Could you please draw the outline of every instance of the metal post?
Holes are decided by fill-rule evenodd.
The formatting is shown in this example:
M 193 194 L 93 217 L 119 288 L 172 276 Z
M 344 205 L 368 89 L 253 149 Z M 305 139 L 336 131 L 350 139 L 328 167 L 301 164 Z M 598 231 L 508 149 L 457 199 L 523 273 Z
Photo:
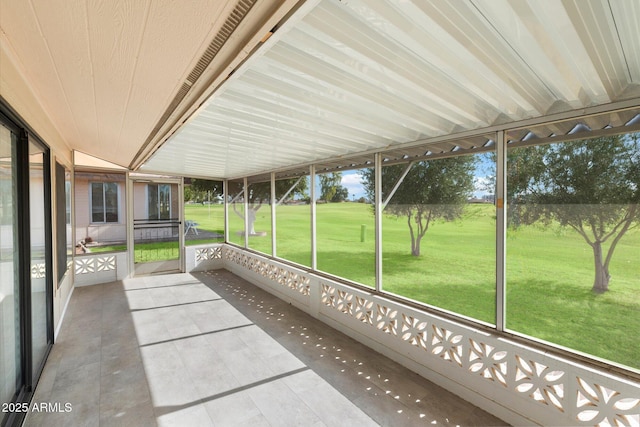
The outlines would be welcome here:
M 129 261 L 129 277 L 133 277 L 135 274 L 135 245 L 134 224 L 133 181 L 128 170 L 126 173 L 126 204 L 127 244 L 127 249 Z
M 229 203 L 228 196 L 229 198 L 228 189 L 228 180 L 225 179 L 223 182 L 223 191 L 224 207 L 223 212 L 224 210 L 224 239 L 225 243 L 229 243 L 229 224 L 228 211 Z
M 316 217 L 316 195 L 315 186 L 316 182 L 315 177 L 316 174 L 314 165 L 310 165 L 310 199 L 311 233 L 311 267 L 313 270 L 317 270 L 317 250 Z
M 497 151 L 495 200 L 496 208 L 496 329 L 502 332 L 505 328 L 506 314 L 506 227 L 507 225 L 506 212 L 507 207 L 505 201 L 507 180 L 506 175 L 506 144 L 504 131 L 498 131 L 496 136 L 497 141 L 496 146 Z
M 275 173 L 272 172 L 270 177 L 271 183 L 270 181 L 271 189 L 270 187 L 271 193 L 271 231 L 272 253 L 273 258 L 277 255 L 276 250 L 277 250 L 276 237 L 276 210 L 277 202 L 276 198 L 275 177 Z
M 382 158 L 380 153 L 376 153 L 374 158 L 375 176 L 375 193 L 374 197 L 375 217 L 375 281 L 376 291 L 380 292 L 382 289 L 383 280 L 382 279 L 383 270 L 382 261 L 382 214 L 383 210 L 382 201 Z
M 185 244 L 186 242 L 184 230 L 185 223 L 184 186 L 184 177 L 180 177 L 178 185 L 178 189 L 179 221 L 178 231 L 179 237 L 179 247 L 180 271 L 184 273 L 186 270 L 186 257 Z
M 248 181 L 246 176 L 243 179 L 244 203 L 244 247 L 246 250 L 249 246 L 249 217 L 248 213 L 249 205 L 249 200 Z

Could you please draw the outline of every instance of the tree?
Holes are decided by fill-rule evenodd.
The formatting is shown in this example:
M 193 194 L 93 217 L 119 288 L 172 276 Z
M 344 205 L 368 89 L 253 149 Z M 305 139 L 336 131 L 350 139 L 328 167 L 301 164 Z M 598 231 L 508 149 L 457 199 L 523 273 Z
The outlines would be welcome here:
M 332 173 L 322 174 L 318 175 L 319 177 L 321 194 L 320 199 L 327 202 L 331 202 L 341 186 L 342 176 L 342 172 L 334 172 Z
M 222 181 L 217 181 L 201 179 L 190 179 L 191 182 L 189 186 L 185 186 L 185 201 L 191 200 L 197 202 L 203 202 L 209 200 L 221 199 L 223 192 L 223 185 Z
M 254 225 L 257 217 L 257 213 L 264 204 L 269 204 L 271 199 L 271 187 L 270 182 L 249 183 L 248 190 L 248 209 L 247 213 L 249 226 L 248 227 L 250 236 L 256 234 Z M 295 178 L 279 180 L 275 180 L 275 188 L 276 198 L 281 198 L 287 195 L 287 199 L 291 199 L 296 195 L 304 195 L 308 187 L 307 179 L 304 177 L 301 179 Z M 237 204 L 244 201 L 243 194 L 243 183 L 240 181 L 231 181 L 229 184 L 229 192 L 231 197 L 235 199 L 232 205 L 234 211 L 240 218 L 244 219 L 243 213 L 238 210 Z
M 339 185 L 334 195 L 331 200 L 331 202 L 336 203 L 347 201 L 349 196 L 349 192 L 347 188 L 341 185 Z
M 191 179 L 191 187 L 194 191 L 199 192 L 205 192 L 210 191 L 212 196 L 222 196 L 223 192 L 223 181 L 218 181 L 202 179 Z
M 507 195 L 511 208 L 510 222 L 514 227 L 539 221 L 545 224 L 556 222 L 577 232 L 593 250 L 595 275 L 592 290 L 596 293 L 603 293 L 609 290 L 610 275 L 609 266 L 617 245 L 625 234 L 640 223 L 640 134 L 627 134 L 509 150 L 508 157 Z
M 385 211 L 399 217 L 406 217 L 411 239 L 411 255 L 420 257 L 421 249 L 421 242 L 432 223 L 439 219 L 450 221 L 454 220 L 462 215 L 464 207 L 473 190 L 474 182 L 475 160 L 474 156 L 459 156 L 450 158 L 418 162 L 413 165 L 397 190 L 387 205 Z M 397 165 L 384 167 L 382 171 L 382 185 L 383 201 L 390 192 L 408 165 Z M 365 169 L 360 172 L 362 177 L 365 190 L 369 199 L 374 201 L 375 191 L 375 174 L 374 169 Z
M 184 189 L 184 202 L 188 202 L 194 199 L 195 194 L 194 193 L 194 192 L 190 186 L 185 186 Z

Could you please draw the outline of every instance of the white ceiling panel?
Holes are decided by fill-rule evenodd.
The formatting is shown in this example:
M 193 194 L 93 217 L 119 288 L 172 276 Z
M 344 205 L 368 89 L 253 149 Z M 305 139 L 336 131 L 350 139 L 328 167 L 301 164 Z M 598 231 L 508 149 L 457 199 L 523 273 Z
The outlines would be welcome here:
M 16 67 L 24 72 L 23 78 L 69 147 L 123 166 L 128 166 L 156 125 L 211 41 L 223 26 L 239 0 L 192 0 L 185 2 L 170 0 L 0 0 L 0 31 L 16 58 Z M 275 4 L 279 0 L 270 0 L 265 3 Z M 236 34 L 238 38 L 249 37 Z
M 148 159 L 141 169 L 226 178 L 255 175 L 333 158 L 339 159 L 377 150 L 389 150 L 446 135 L 485 129 L 494 126 L 640 97 L 640 51 L 639 38 L 640 7 L 636 0 L 578 0 L 556 1 L 464 0 L 452 1 L 430 0 L 322 0 L 306 2 L 277 32 L 220 87 L 194 116 Z M 478 148 L 470 142 L 462 149 Z

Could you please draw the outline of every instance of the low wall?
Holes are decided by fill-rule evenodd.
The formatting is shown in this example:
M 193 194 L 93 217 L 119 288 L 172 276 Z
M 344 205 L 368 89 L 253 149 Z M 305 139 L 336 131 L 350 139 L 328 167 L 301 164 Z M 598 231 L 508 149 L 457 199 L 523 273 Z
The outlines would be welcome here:
M 115 253 L 75 255 L 74 259 L 74 282 L 75 286 L 84 286 L 110 282 L 118 280 L 122 280 L 129 275 L 128 256 L 128 252 L 113 252 Z
M 185 247 L 185 271 L 189 272 L 213 270 L 224 268 L 222 256 L 223 248 L 223 244 L 208 245 L 197 245 Z

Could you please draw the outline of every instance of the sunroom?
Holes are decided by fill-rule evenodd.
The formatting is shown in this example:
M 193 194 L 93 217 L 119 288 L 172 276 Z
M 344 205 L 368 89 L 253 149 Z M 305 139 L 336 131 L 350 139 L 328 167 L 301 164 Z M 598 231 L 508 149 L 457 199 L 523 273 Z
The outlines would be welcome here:
M 640 184 L 640 6 L 633 0 L 546 1 L 474 0 L 456 2 L 375 0 L 202 1 L 188 9 L 168 2 L 114 2 L 108 5 L 78 0 L 67 4 L 1 1 L 2 210 L 2 379 L 3 425 L 35 424 L 48 418 L 18 410 L 30 405 L 61 330 L 75 321 L 64 314 L 79 289 L 136 280 L 164 282 L 188 273 L 198 278 L 224 269 L 512 425 L 640 425 Z

